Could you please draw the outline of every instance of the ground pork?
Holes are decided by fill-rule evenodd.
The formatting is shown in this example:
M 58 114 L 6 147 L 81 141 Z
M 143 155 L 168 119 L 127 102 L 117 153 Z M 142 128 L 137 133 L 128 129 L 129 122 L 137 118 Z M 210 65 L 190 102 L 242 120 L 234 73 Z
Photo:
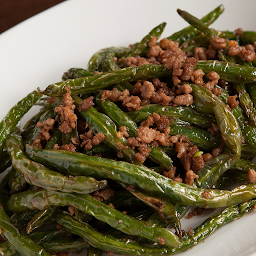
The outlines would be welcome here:
M 222 144 L 218 147 L 213 149 L 211 154 L 213 155 L 211 156 L 217 156 L 221 154 L 224 150 L 224 144 Z
M 215 135 L 219 134 L 219 132 L 220 132 L 217 124 L 213 123 L 211 124 L 213 125 L 206 130 L 211 133 L 213 136 L 217 136 Z
M 108 186 L 109 187 L 107 187 L 100 191 L 96 191 L 91 194 L 94 198 L 102 202 L 105 201 L 109 200 L 111 198 L 115 195 L 115 191 Z
M 190 94 L 185 94 L 183 95 L 179 95 L 174 98 L 173 103 L 177 105 L 183 105 L 188 106 L 192 104 L 193 104 L 193 102 L 194 100 L 192 95 Z
M 195 207 L 197 208 L 194 208 L 189 214 L 188 212 L 187 219 L 189 219 L 195 216 L 202 215 L 203 211 L 203 208 Z
M 246 177 L 249 183 L 256 183 L 256 171 L 252 169 L 248 169 L 250 170 L 248 171 Z
M 201 170 L 204 166 L 205 162 L 203 156 L 204 155 L 199 155 L 201 156 L 192 157 L 192 169 L 195 171 Z
M 85 99 L 81 102 L 79 103 L 78 110 L 81 111 L 89 110 L 94 104 L 93 100 L 94 98 L 95 97 L 91 96 Z
M 242 60 L 249 62 L 252 62 L 255 58 L 255 49 L 253 45 L 240 46 L 237 41 L 233 40 L 230 40 L 229 43 L 228 55 L 233 56 L 240 56 Z
M 155 129 L 150 128 L 146 126 L 140 126 L 138 129 L 137 133 L 137 137 L 136 139 L 141 142 L 145 143 L 149 143 L 153 142 L 154 138 L 155 139 L 157 132 Z
M 222 38 L 215 37 L 211 39 L 210 42 L 213 47 L 219 50 L 221 49 L 225 49 L 227 46 L 226 39 Z
M 203 85 L 204 81 L 203 82 L 203 78 L 205 74 L 202 69 L 198 69 L 196 70 L 192 73 L 191 80 L 192 82 L 198 85 Z
M 129 136 L 128 132 L 127 131 L 127 127 L 125 126 L 121 126 L 119 129 L 119 130 L 116 134 L 118 138 L 122 138 L 123 137 L 128 138 Z
M 55 111 L 60 114 L 60 122 L 59 129 L 61 132 L 66 134 L 71 132 L 76 126 L 77 117 L 74 111 L 75 108 L 74 101 L 71 96 L 71 91 L 69 86 L 66 86 L 65 88 L 67 92 L 67 93 L 63 95 L 62 104 L 56 107 L 55 106 Z
M 233 109 L 239 105 L 239 101 L 236 99 L 238 98 L 237 95 L 233 95 L 235 96 L 229 96 L 227 100 L 227 104 L 229 105 L 231 109 Z
M 182 80 L 188 81 L 192 75 L 196 66 L 197 62 L 198 61 L 194 58 L 187 58 L 183 67 L 183 71 L 181 77 Z
M 207 60 L 207 55 L 205 49 L 201 47 L 195 47 L 194 52 L 194 58 L 198 60 Z
M 50 131 L 52 131 L 54 128 L 55 120 L 50 118 L 46 119 L 48 120 L 40 121 L 38 121 L 36 125 L 37 128 L 40 128 L 40 132 L 38 134 L 32 142 L 31 145 L 38 148 L 43 148 L 42 143 L 43 141 L 47 141 L 49 140 L 51 136 Z
M 90 128 L 89 130 L 84 132 L 84 133 L 79 135 L 79 139 L 80 138 L 82 142 L 80 143 L 80 147 L 85 149 L 86 150 L 90 150 L 93 146 L 98 145 L 105 139 L 105 135 L 102 133 L 97 133 L 94 135 L 92 130 Z
M 130 97 L 130 93 L 126 88 L 123 92 L 118 90 L 119 89 L 115 88 L 111 90 L 103 90 L 101 97 L 102 102 L 103 101 L 107 99 L 114 102 L 121 101 L 123 106 L 127 108 L 128 111 L 139 110 L 141 107 L 141 101 L 140 97 L 132 95 Z

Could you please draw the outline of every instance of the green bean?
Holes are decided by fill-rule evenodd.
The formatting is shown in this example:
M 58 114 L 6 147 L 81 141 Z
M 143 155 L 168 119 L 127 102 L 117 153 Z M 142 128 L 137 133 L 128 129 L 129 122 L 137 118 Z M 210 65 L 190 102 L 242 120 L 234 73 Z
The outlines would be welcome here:
M 8 136 L 18 123 L 23 115 L 28 112 L 28 111 L 37 101 L 41 96 L 39 94 L 32 92 L 34 93 L 29 93 L 26 97 L 19 101 L 16 105 L 11 108 L 5 117 L 4 117 L 0 123 L 0 157 L 6 140 Z
M 231 169 L 242 171 L 242 172 L 247 173 L 249 170 L 250 169 L 256 170 L 256 163 L 246 159 L 240 159 Z
M 242 173 L 238 170 L 231 169 L 231 170 L 226 171 L 217 181 L 214 186 L 214 188 L 221 189 L 229 187 L 234 186 L 234 184 L 239 184 L 243 183 L 247 180 L 246 177 L 246 173 Z
M 138 127 L 136 123 L 132 120 L 131 120 L 127 114 L 123 111 L 113 102 L 107 99 L 103 101 L 101 101 L 101 95 L 100 93 L 95 97 L 95 101 L 97 105 L 101 108 L 101 111 L 107 115 L 120 127 L 124 125 L 127 129 L 127 133 L 132 137 L 137 137 L 137 131 Z
M 12 194 L 25 190 L 28 184 L 22 175 L 13 167 L 12 166 L 9 182 L 10 191 Z
M 15 248 L 21 255 L 28 256 L 34 256 L 39 255 L 46 256 L 50 256 L 50 254 L 45 251 L 42 247 L 34 243 L 32 240 L 21 233 L 19 231 L 13 224 L 11 224 L 10 220 L 3 207 L 2 202 L 0 204 L 0 225 L 1 231 L 4 236 Z M 1 192 L 1 202 L 3 199 L 3 195 Z
M 206 35 L 207 37 L 212 38 L 216 36 L 217 36 L 214 31 L 209 28 L 206 24 L 194 16 L 185 11 L 178 9 L 177 10 L 178 14 L 185 20 L 194 27 Z
M 202 109 L 202 105 L 204 108 L 208 106 L 207 105 L 212 107 L 212 111 L 214 112 L 217 123 L 223 139 L 225 143 L 234 155 L 235 154 L 237 161 L 241 155 L 241 130 L 237 121 L 235 117 L 232 113 L 223 102 L 220 98 L 213 94 L 208 90 L 204 87 L 191 84 L 193 90 L 194 102 L 196 106 Z
M 150 40 L 152 37 L 156 37 L 158 39 L 161 35 L 163 31 L 166 26 L 166 23 L 164 22 L 162 23 L 161 23 L 150 31 L 140 42 L 133 50 L 128 56 L 136 56 L 134 55 L 144 56 L 146 53 L 148 49 L 148 44 Z
M 132 48 L 118 47 L 109 47 L 111 48 L 106 48 L 102 49 L 94 54 L 89 61 L 88 66 L 89 73 L 90 72 L 95 72 L 96 70 L 99 71 L 99 67 L 101 63 L 103 58 L 107 52 L 114 52 L 116 57 L 121 57 L 126 55 L 132 51 Z
M 211 29 L 203 22 L 194 16 L 185 11 L 178 9 L 177 11 L 182 18 L 186 20 L 186 21 L 204 34 L 210 39 L 217 37 L 221 34 L 221 32 Z M 218 52 L 218 56 L 220 60 L 225 61 L 227 61 L 227 59 L 223 52 L 219 50 Z
M 38 210 L 30 211 L 31 210 L 21 213 L 15 213 L 11 215 L 10 220 L 11 222 L 16 228 L 21 229 L 25 228 L 27 224 L 31 219 L 32 218 L 37 214 Z
M 182 51 L 187 53 L 190 52 L 194 52 L 195 48 L 197 47 L 201 47 L 208 48 L 210 44 L 209 38 L 206 36 L 202 34 L 197 35 L 199 36 L 193 37 L 193 38 L 188 40 L 183 43 L 180 47 L 182 50 Z M 196 29 L 195 31 L 197 31 Z
M 2 176 L 1 178 L 0 185 L 0 189 L 8 191 L 9 189 L 9 182 L 11 173 L 10 171 L 6 171 Z
M 250 124 L 254 126 L 255 128 L 256 124 L 256 116 L 255 111 L 252 100 L 251 99 L 246 89 L 246 86 L 243 84 L 234 84 L 234 87 L 238 95 L 241 108 L 242 108 L 245 114 L 249 120 Z
M 199 178 L 195 180 L 195 182 L 198 187 L 205 188 L 211 188 L 217 181 L 221 175 L 233 166 L 234 159 L 234 155 L 230 154 L 225 154 L 223 153 L 207 161 L 205 165 L 199 172 Z
M 0 173 L 3 173 L 8 168 L 11 166 L 11 159 L 7 151 L 5 150 L 3 150 L 1 155 L 0 156 Z
M 243 143 L 241 148 L 242 148 L 241 156 L 247 158 L 252 158 L 256 156 L 256 149 L 250 145 L 245 143 L 244 145 Z
M 199 31 L 193 26 L 189 26 L 176 33 L 166 38 L 173 41 L 177 41 L 181 44 L 186 41 L 192 39 L 197 35 L 199 34 Z M 222 5 L 220 5 L 201 19 L 202 22 L 207 26 L 211 25 L 223 12 L 224 10 L 224 6 Z
M 67 238 L 65 239 L 61 239 L 56 241 L 52 241 L 46 242 L 41 243 L 41 246 L 50 252 L 77 252 L 85 248 L 88 248 L 89 245 L 88 242 L 83 239 L 73 239 Z
M 178 134 L 187 136 L 191 142 L 192 142 L 199 147 L 198 148 L 209 151 L 219 146 L 222 142 L 222 140 L 220 136 L 214 136 L 209 132 L 205 130 L 195 127 L 190 126 L 178 125 L 174 123 L 170 123 L 170 127 L 171 127 L 170 131 L 170 135 L 174 135 Z
M 19 171 L 23 176 L 28 183 L 34 185 L 53 190 L 60 190 L 68 192 L 87 193 L 98 190 L 104 188 L 107 184 L 107 180 L 98 181 L 93 178 L 80 176 L 74 177 L 67 177 L 57 172 L 50 170 L 41 164 L 32 161 L 26 157 L 23 151 L 23 145 L 21 136 L 18 133 L 14 132 L 8 137 L 7 144 L 7 148 L 9 153 L 12 158 L 12 163 L 15 169 Z
M 247 86 L 247 90 L 249 94 L 254 106 L 256 106 L 256 92 L 255 88 L 256 86 L 255 84 L 248 84 Z
M 134 196 L 138 198 L 142 201 L 147 205 L 156 210 L 156 211 L 161 219 L 165 221 L 166 223 L 171 225 L 178 231 L 180 231 L 181 227 L 180 221 L 177 215 L 176 209 L 175 208 L 173 204 L 167 200 L 163 198 L 153 196 L 140 191 L 137 188 L 129 189 L 128 185 L 121 183 L 121 185 L 130 191 Z
M 112 203 L 115 207 L 117 209 L 127 207 L 138 207 L 145 206 L 143 202 L 142 204 L 142 201 L 136 197 L 132 195 L 129 191 L 125 190 L 120 190 L 122 191 L 118 191 L 118 193 L 114 193 L 116 194 L 108 200 L 103 202 L 106 204 Z
M 40 227 L 54 215 L 57 210 L 57 207 L 49 207 L 48 209 L 42 210 L 35 214 L 31 220 L 28 223 L 26 227 L 26 231 L 28 235 L 29 234 L 34 230 Z
M 114 157 L 115 155 L 114 153 L 113 155 L 113 150 L 106 145 L 102 143 L 103 144 L 96 145 L 92 147 L 92 149 L 83 152 L 84 154 L 92 156 L 92 155 L 96 154 L 96 155 L 98 154 L 109 155 Z
M 155 112 L 156 113 L 160 115 L 166 115 L 167 117 L 178 118 L 184 121 L 186 121 L 192 124 L 194 124 L 200 127 L 205 128 L 211 127 L 212 123 L 216 121 L 212 115 L 204 114 L 202 114 L 198 112 L 194 109 L 188 107 L 178 106 L 180 107 L 164 106 L 156 104 L 151 104 L 149 105 L 142 106 L 140 110 L 129 112 L 127 114 L 134 122 L 138 123 L 146 119 Z
M 89 248 L 87 250 L 87 256 L 101 256 L 103 252 L 101 249 L 95 248 L 91 246 L 89 246 Z
M 79 68 L 70 68 L 66 73 L 65 71 L 62 77 L 63 82 L 64 81 L 70 79 L 74 79 L 82 77 L 92 76 L 95 75 L 91 72 L 85 69 Z
M 247 152 L 246 154 L 250 153 L 251 154 L 249 155 L 254 154 L 253 156 L 255 156 L 254 148 L 256 148 L 256 135 L 255 137 L 256 132 L 256 128 L 250 124 L 248 124 L 246 117 L 245 118 L 244 113 L 240 105 L 239 105 L 237 106 L 231 110 L 233 114 L 237 120 L 242 131 L 242 135 L 243 135 L 246 142 L 247 143 L 252 147 L 254 147 L 250 149 L 248 148 L 248 144 L 246 147 L 243 143 L 242 147 L 244 148 L 243 153 Z M 225 90 L 222 90 L 221 98 L 222 100 L 225 104 L 227 103 L 227 99 L 229 95 Z M 245 150 L 247 148 L 250 150 Z M 252 150 L 251 151 L 251 152 L 248 151 Z
M 115 209 L 98 201 L 98 200 L 89 195 L 83 194 L 85 195 L 71 194 L 59 192 L 53 192 L 46 190 L 40 191 L 28 191 L 25 193 L 19 194 L 19 196 L 11 197 L 7 204 L 8 209 L 21 211 L 28 206 L 30 209 L 35 208 L 44 209 L 52 205 L 64 206 L 71 205 L 93 216 L 99 220 L 107 223 L 111 226 L 123 232 L 128 234 L 141 236 L 151 240 L 159 243 L 159 239 L 163 239 L 166 245 L 176 247 L 179 245 L 179 241 L 178 237 L 169 230 L 152 225 L 150 225 L 143 221 L 138 220 Z M 19 206 L 17 210 L 18 204 Z M 22 201 L 21 203 L 20 198 Z
M 79 153 L 51 150 L 42 150 L 34 148 L 28 145 L 27 150 L 29 157 L 37 161 L 56 168 L 62 171 L 65 171 L 72 175 L 82 174 L 97 177 L 104 177 L 134 185 L 149 193 L 168 198 L 173 202 L 188 205 L 213 208 L 232 205 L 256 197 L 255 192 L 255 184 L 249 184 L 245 186 L 239 187 L 231 191 L 223 191 L 207 189 L 202 189 L 187 185 L 183 183 L 176 183 L 169 179 L 143 166 L 139 166 L 124 162 L 101 158 L 99 157 L 89 156 Z M 206 194 L 210 196 L 206 198 Z
M 69 79 L 69 80 L 49 85 L 42 93 L 51 96 L 61 96 L 66 92 L 65 87 L 69 85 L 73 94 L 81 94 L 90 92 L 94 92 L 98 90 L 106 88 L 111 85 L 126 81 L 130 82 L 135 81 L 139 79 L 149 79 L 157 77 L 164 77 L 169 76 L 172 72 L 172 70 L 167 70 L 164 66 L 160 65 L 145 65 L 137 67 L 131 67 L 125 68 L 115 71 L 108 72 L 92 76 L 75 79 Z
M 255 81 L 256 79 L 256 70 L 254 67 L 250 67 L 242 65 L 214 60 L 210 60 L 206 61 L 198 61 L 196 67 L 196 69 L 202 69 L 205 73 L 209 73 L 210 71 L 214 71 L 218 73 L 221 79 L 225 80 L 229 82 L 240 83 L 251 83 Z
M 99 69 L 100 70 L 103 72 L 107 72 L 116 70 L 120 69 L 114 60 L 115 54 L 114 52 L 108 52 L 103 56 Z
M 60 145 L 62 141 L 62 133 L 59 129 L 55 129 L 51 137 L 47 143 L 46 142 L 45 149 L 52 149 L 56 143 L 57 144 Z
M 88 247 L 89 245 L 87 242 L 80 238 L 76 239 L 67 236 L 67 232 L 63 230 L 54 231 L 48 232 L 48 229 L 47 231 L 34 233 L 28 236 L 36 243 L 43 247 L 43 248 L 49 252 L 62 252 L 72 251 L 74 252 Z M 15 249 L 9 242 L 5 241 L 6 242 L 0 242 L 0 255 L 5 256 L 13 256 L 20 255 Z

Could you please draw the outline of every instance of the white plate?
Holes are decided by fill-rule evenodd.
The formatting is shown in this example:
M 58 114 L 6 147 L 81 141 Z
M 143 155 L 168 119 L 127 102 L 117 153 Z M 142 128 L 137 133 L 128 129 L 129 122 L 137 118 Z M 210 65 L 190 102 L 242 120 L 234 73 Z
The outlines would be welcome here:
M 256 19 L 255 12 L 256 2 L 248 0 L 241 1 L 237 0 L 210 1 L 196 0 L 190 1 L 182 0 L 176 1 L 172 0 L 131 0 L 127 1 L 113 0 L 106 1 L 102 0 L 87 1 L 81 0 L 71 0 L 60 4 L 25 21 L 0 35 L 0 100 L 1 104 L 0 119 L 4 117 L 8 110 L 18 101 L 37 87 L 44 89 L 47 85 L 61 80 L 62 73 L 71 67 L 81 67 L 86 68 L 90 56 L 99 49 L 110 46 L 125 46 L 138 41 L 154 27 L 164 21 L 168 23 L 162 36 L 167 36 L 187 25 L 176 12 L 177 8 L 184 9 L 200 18 L 223 2 L 226 10 L 213 26 L 217 29 L 224 30 L 228 29 L 232 30 L 241 27 L 247 30 L 255 29 Z M 241 219 L 225 226 L 209 237 L 202 243 L 190 250 L 178 255 L 187 256 L 201 255 L 216 256 L 241 256 L 256 255 L 256 212 L 254 210 Z M 194 227 L 201 223 L 203 217 L 195 218 L 187 225 Z M 78 255 L 87 255 L 83 253 Z

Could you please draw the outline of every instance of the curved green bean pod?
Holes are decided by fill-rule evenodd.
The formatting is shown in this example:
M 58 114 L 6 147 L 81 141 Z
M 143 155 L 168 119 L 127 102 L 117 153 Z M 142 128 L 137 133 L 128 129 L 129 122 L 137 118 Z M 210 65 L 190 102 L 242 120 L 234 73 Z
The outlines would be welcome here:
M 194 16 L 185 11 L 178 9 L 177 10 L 178 14 L 185 20 L 194 27 L 203 33 L 210 38 L 212 38 L 216 36 L 214 31 L 211 30 L 205 23 Z
M 135 81 L 139 79 L 149 79 L 157 77 L 165 77 L 171 74 L 173 70 L 168 70 L 162 65 L 144 65 L 142 66 L 125 68 L 118 70 L 95 75 L 93 76 L 85 77 L 74 79 L 70 79 L 66 81 L 55 83 L 48 86 L 42 93 L 51 96 L 61 96 L 66 92 L 65 88 L 68 84 L 70 86 L 72 93 L 77 94 L 81 94 L 90 92 L 94 92 L 98 90 L 106 88 L 111 85 L 120 83 L 126 81 L 131 81 L 129 82 Z
M 13 132 L 8 138 L 6 144 L 10 155 L 12 159 L 12 163 L 15 169 L 19 171 L 23 176 L 28 183 L 34 185 L 53 190 L 59 190 L 68 192 L 87 193 L 101 189 L 107 186 L 107 180 L 98 181 L 93 178 L 80 176 L 74 177 L 67 177 L 57 172 L 50 170 L 41 164 L 34 162 L 27 158 L 23 151 L 23 145 L 21 136 L 17 133 Z
M 8 136 L 18 123 L 23 115 L 28 112 L 28 111 L 37 101 L 41 96 L 39 94 L 32 92 L 33 93 L 29 93 L 26 97 L 19 101 L 16 105 L 11 108 L 7 114 L 0 123 L 0 157 L 1 155 L 3 150 L 4 144 Z
M 186 41 L 193 38 L 200 33 L 194 26 L 189 26 L 176 33 L 166 38 L 173 41 L 177 41 L 181 44 Z M 224 7 L 223 5 L 219 5 L 219 6 L 202 18 L 201 19 L 202 22 L 207 26 L 211 25 L 223 12 L 224 11 Z
M 255 128 L 256 124 L 256 116 L 254 106 L 251 98 L 246 89 L 246 86 L 243 84 L 234 84 L 234 87 L 238 95 L 241 108 L 242 108 L 245 114 L 249 120 L 250 124 L 254 126 Z
M 155 112 L 156 113 L 160 115 L 165 115 L 168 117 L 178 118 L 184 121 L 186 121 L 192 124 L 194 124 L 200 127 L 206 128 L 211 127 L 212 123 L 216 121 L 212 115 L 204 114 L 198 112 L 194 109 L 187 107 L 186 107 L 178 106 L 180 107 L 164 106 L 156 104 L 149 104 L 151 105 L 146 105 L 141 108 L 140 110 L 129 112 L 127 114 L 134 122 L 138 123 L 146 119 Z
M 151 38 L 154 37 L 159 38 L 161 35 L 163 31 L 166 26 L 166 22 L 163 22 L 161 23 L 150 31 L 138 44 L 128 56 L 133 56 L 137 55 L 142 56 L 146 54 L 148 48 L 148 44 Z
M 206 107 L 207 105 L 212 108 L 213 113 L 214 112 L 218 126 L 224 141 L 227 146 L 231 151 L 236 156 L 237 160 L 241 157 L 241 138 L 242 138 L 241 134 L 241 130 L 239 125 L 235 117 L 232 113 L 223 102 L 220 98 L 213 94 L 208 90 L 204 87 L 191 84 L 193 91 L 192 93 L 194 97 L 194 103 L 197 108 L 201 109 Z
M 43 162 L 44 164 L 67 172 L 72 175 L 89 175 L 95 177 L 103 177 L 108 178 L 137 186 L 143 190 L 165 198 L 169 198 L 173 202 L 174 202 L 186 205 L 191 205 L 203 207 L 215 208 L 227 206 L 245 201 L 256 197 L 255 190 L 256 184 L 250 184 L 236 188 L 231 191 L 221 190 L 216 190 L 196 188 L 182 183 L 176 183 L 169 179 L 143 166 L 135 165 L 121 161 L 114 161 L 114 160 L 91 156 L 87 156 L 83 154 L 63 151 L 59 150 L 41 150 L 27 145 L 27 153 L 29 157 L 39 162 Z
M 16 198 L 11 197 L 7 204 L 7 208 L 14 210 L 22 211 L 25 207 L 32 208 L 36 208 L 45 209 L 51 205 L 64 206 L 71 205 L 78 209 L 87 213 L 102 221 L 107 223 L 111 226 L 127 234 L 136 235 L 144 237 L 155 242 L 159 243 L 161 241 L 158 239 L 164 239 L 166 246 L 177 247 L 179 244 L 179 240 L 177 236 L 173 234 L 170 230 L 164 228 L 160 228 L 156 226 L 147 224 L 147 223 L 125 214 L 111 207 L 100 202 L 96 199 L 89 195 L 83 194 L 85 195 L 72 194 L 44 190 L 40 191 L 28 191 L 25 193 L 16 194 Z M 18 204 L 20 206 L 18 210 L 17 208 Z

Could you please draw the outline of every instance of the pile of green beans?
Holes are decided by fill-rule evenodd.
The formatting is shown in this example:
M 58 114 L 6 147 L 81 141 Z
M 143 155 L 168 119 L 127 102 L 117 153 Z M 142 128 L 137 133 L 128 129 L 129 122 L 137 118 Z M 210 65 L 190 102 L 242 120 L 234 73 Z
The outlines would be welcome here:
M 191 106 L 162 105 L 146 103 L 139 110 L 129 111 L 120 104 L 109 99 L 102 100 L 102 91 L 115 89 L 131 93 L 136 83 L 143 80 L 151 81 L 157 77 L 170 88 L 177 90 L 171 79 L 173 71 L 162 64 L 146 64 L 139 66 L 123 67 L 121 59 L 139 57 L 146 58 L 151 39 L 158 41 L 167 23 L 163 22 L 154 28 L 139 42 L 127 47 L 112 47 L 101 49 L 91 57 L 87 68 L 72 68 L 63 74 L 62 81 L 49 85 L 43 91 L 38 90 L 31 92 L 14 106 L 0 123 L 0 173 L 4 173 L 0 185 L 0 256 L 16 256 L 57 255 L 61 252 L 75 252 L 87 248 L 87 255 L 101 255 L 104 251 L 126 255 L 170 255 L 184 251 L 194 246 L 226 224 L 240 218 L 256 206 L 256 164 L 252 161 L 256 154 L 256 81 L 256 61 L 248 62 L 228 55 L 228 49 L 216 51 L 218 57 L 214 60 L 199 60 L 194 70 L 201 69 L 206 74 L 212 71 L 217 72 L 226 85 L 218 96 L 203 86 L 194 84 L 189 80 L 184 82 L 190 85 L 194 102 Z M 180 162 L 174 146 L 158 146 L 147 144 L 150 150 L 144 163 L 137 156 L 138 148 L 129 146 L 129 137 L 138 137 L 140 124 L 155 114 L 169 118 L 169 136 L 184 136 L 190 144 L 198 148 L 193 157 L 211 153 L 217 148 L 221 148 L 222 152 L 205 161 L 204 166 L 196 172 L 196 176 L 191 185 L 166 175 L 176 168 L 176 177 L 184 179 L 186 171 Z M 195 47 L 209 47 L 212 39 L 218 37 L 227 40 L 236 40 L 241 47 L 256 42 L 256 32 L 248 31 L 238 34 L 227 31 L 217 31 L 208 27 L 224 12 L 224 7 L 220 5 L 200 20 L 185 11 L 178 10 L 179 15 L 191 25 L 171 35 L 166 39 L 178 42 L 180 49 L 187 53 L 194 51 Z M 185 233 L 181 220 L 191 206 L 203 208 L 222 209 L 207 219 L 191 232 Z M 65 104 L 64 97 L 72 97 L 74 114 L 77 118 L 70 132 L 63 131 L 60 127 L 63 118 L 56 107 Z M 92 144 L 90 148 L 82 148 L 78 142 L 86 132 L 95 135 L 100 133 L 105 139 L 99 144 Z M 34 145 L 35 140 L 44 134 L 39 125 L 48 120 L 54 120 L 54 124 L 39 146 Z M 40 111 L 27 122 L 24 127 L 20 127 L 20 119 L 35 105 L 41 106 Z M 238 105 L 231 109 L 227 104 L 228 97 L 238 95 Z M 81 104 L 91 96 L 93 103 L 89 108 L 80 109 Z M 218 128 L 219 134 L 210 133 L 212 125 Z M 248 173 L 255 173 L 255 182 L 248 178 Z M 121 127 L 126 127 L 128 136 L 123 136 Z

